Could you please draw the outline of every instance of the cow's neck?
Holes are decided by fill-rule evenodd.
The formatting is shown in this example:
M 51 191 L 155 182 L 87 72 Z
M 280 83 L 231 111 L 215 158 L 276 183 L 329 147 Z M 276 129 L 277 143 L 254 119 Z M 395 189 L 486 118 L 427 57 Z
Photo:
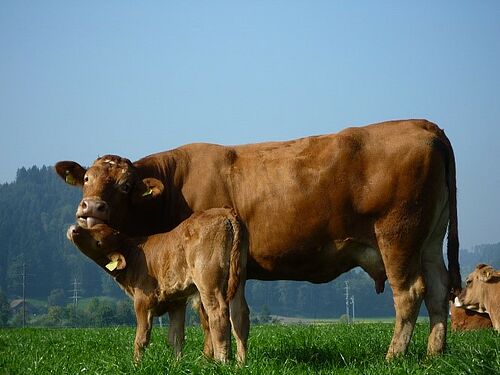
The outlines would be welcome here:
M 176 176 L 176 172 L 184 170 L 184 157 L 180 154 L 178 150 L 174 150 L 152 155 L 144 158 L 134 163 L 137 169 L 140 178 L 155 178 L 161 181 L 164 185 L 164 189 L 160 204 L 156 204 L 145 208 L 141 205 L 141 210 L 131 213 L 135 218 L 134 222 L 130 226 L 127 233 L 135 236 L 140 235 L 148 235 L 170 231 L 191 215 L 193 211 L 183 197 L 182 190 L 183 181 Z
M 492 321 L 493 325 L 497 331 L 500 331 L 500 300 L 499 296 L 500 292 L 500 282 L 495 283 L 485 283 L 484 287 L 485 291 L 485 301 L 484 305 Z

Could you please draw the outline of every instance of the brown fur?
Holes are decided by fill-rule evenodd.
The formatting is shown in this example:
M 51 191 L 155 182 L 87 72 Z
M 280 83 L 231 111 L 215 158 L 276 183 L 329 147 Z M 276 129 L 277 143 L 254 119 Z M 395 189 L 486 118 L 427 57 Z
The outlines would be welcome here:
M 75 243 L 82 252 L 111 274 L 128 295 L 133 299 L 138 323 L 135 344 L 135 359 L 140 359 L 142 349 L 149 343 L 152 316 L 160 315 L 173 309 L 184 311 L 187 298 L 199 292 L 211 329 L 211 337 L 216 359 L 226 361 L 230 353 L 230 320 L 228 303 L 233 300 L 244 280 L 240 280 L 241 270 L 245 267 L 243 255 L 239 222 L 233 210 L 222 208 L 209 210 L 194 214 L 170 232 L 153 235 L 145 238 L 130 238 L 104 224 L 98 224 L 89 229 L 73 225 L 68 231 L 68 238 Z M 117 254 L 121 262 L 116 270 L 108 271 L 105 267 L 112 255 Z M 184 332 L 181 337 L 174 337 L 174 345 L 179 354 Z M 238 342 L 239 351 L 246 348 L 246 342 Z M 240 358 L 244 358 L 244 353 L 239 353 Z M 245 299 L 241 293 L 237 297 Z
M 470 273 L 466 279 L 466 286 L 455 300 L 455 306 L 477 311 L 482 312 L 487 312 L 495 329 L 500 332 L 500 271 L 493 269 L 490 265 L 479 264 L 472 273 Z
M 440 353 L 445 346 L 449 291 L 460 289 L 456 200 L 455 163 L 451 144 L 441 129 L 424 119 L 387 122 L 363 127 L 346 129 L 336 134 L 310 137 L 284 142 L 273 142 L 229 147 L 207 144 L 192 144 L 149 156 L 132 163 L 126 159 L 109 155 L 99 159 L 87 170 L 74 162 L 60 162 L 55 167 L 62 179 L 69 174 L 76 185 L 83 187 L 83 198 L 77 213 L 81 225 L 92 224 L 96 219 L 108 222 L 128 234 L 143 235 L 171 229 L 187 218 L 192 212 L 213 207 L 231 206 L 235 208 L 249 234 L 248 277 L 263 280 L 305 280 L 317 283 L 327 282 L 359 265 L 374 279 L 376 290 L 381 293 L 386 277 L 393 289 L 396 314 L 395 330 L 387 358 L 404 353 L 407 349 L 421 302 L 425 299 L 431 318 L 431 330 L 428 346 L 429 354 Z M 442 242 L 449 226 L 448 250 L 449 272 L 445 268 L 442 255 Z
M 451 318 L 451 326 L 452 330 L 457 331 L 470 330 L 487 329 L 492 327 L 492 323 L 489 315 L 485 313 L 481 313 L 452 305 L 450 308 Z

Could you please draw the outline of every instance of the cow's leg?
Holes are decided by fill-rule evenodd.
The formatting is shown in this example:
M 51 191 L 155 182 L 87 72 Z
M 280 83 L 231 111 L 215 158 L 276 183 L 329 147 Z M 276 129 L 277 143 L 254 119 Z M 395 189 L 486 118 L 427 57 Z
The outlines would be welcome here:
M 444 263 L 443 257 L 442 246 L 448 220 L 448 210 L 444 209 L 435 231 L 424 246 L 422 254 L 422 264 L 426 287 L 425 303 L 429 314 L 430 324 L 430 332 L 427 350 L 428 355 L 433 355 L 438 354 L 444 351 L 446 343 L 447 321 L 449 309 L 449 303 L 448 299 L 449 289 L 449 279 L 447 270 Z
M 250 324 L 249 317 L 249 309 L 245 297 L 244 289 L 245 283 L 243 280 L 239 286 L 234 297 L 230 302 L 230 318 L 232 325 L 232 331 L 236 341 L 237 349 L 237 359 L 239 363 L 245 362 L 246 358 L 247 344 Z
M 144 300 L 140 299 L 134 299 L 134 306 L 136 317 L 137 325 L 136 330 L 136 334 L 134 342 L 134 358 L 137 363 L 141 360 L 143 351 L 146 348 L 150 341 L 151 330 L 152 328 L 153 315 Z
M 442 259 L 439 263 L 423 261 L 424 272 L 426 283 L 426 290 L 425 303 L 429 314 L 430 324 L 430 334 L 428 340 L 427 354 L 431 355 L 438 354 L 444 351 L 446 342 L 447 320 L 449 310 L 448 293 L 448 274 Z M 441 254 L 442 248 L 437 246 L 436 250 Z
M 224 296 L 220 290 L 208 290 L 205 292 L 200 290 L 201 301 L 207 313 L 211 339 L 213 345 L 214 359 L 222 362 L 226 362 L 229 360 L 231 347 L 231 327 L 229 315 L 229 308 Z
M 405 283 L 400 283 L 396 281 L 391 282 L 391 277 L 389 277 L 389 281 L 393 290 L 394 298 L 394 302 L 396 313 L 394 333 L 387 353 L 386 358 L 390 359 L 399 355 L 406 353 L 412 335 L 419 311 L 420 306 L 425 292 L 424 278 L 420 275 L 412 275 Z
M 383 260 L 389 283 L 392 289 L 396 315 L 394 333 L 386 356 L 387 360 L 406 353 L 415 325 L 421 303 L 425 294 L 425 285 L 421 265 L 420 252 L 423 241 L 419 241 L 415 233 L 419 233 L 418 228 L 411 226 L 409 222 L 402 219 L 397 215 L 376 227 L 377 240 Z M 401 237 L 401 232 L 408 235 Z
M 168 338 L 169 344 L 173 347 L 176 357 L 180 358 L 185 339 L 185 320 L 186 304 L 184 300 L 171 306 L 168 311 L 170 323 L 168 333 Z

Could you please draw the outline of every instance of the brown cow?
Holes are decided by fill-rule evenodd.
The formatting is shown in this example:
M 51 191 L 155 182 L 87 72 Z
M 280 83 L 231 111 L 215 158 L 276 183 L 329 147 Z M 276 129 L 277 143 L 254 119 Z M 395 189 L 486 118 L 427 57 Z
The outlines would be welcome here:
M 167 310 L 171 320 L 169 335 L 169 340 L 179 356 L 184 340 L 184 321 L 187 298 L 198 293 L 208 318 L 215 359 L 226 362 L 230 353 L 231 320 L 237 344 L 237 357 L 240 362 L 245 361 L 249 316 L 235 310 L 232 306 L 246 305 L 243 289 L 246 257 L 245 240 L 241 241 L 241 232 L 239 222 L 233 210 L 220 208 L 194 214 L 170 232 L 153 235 L 146 238 L 130 238 L 104 224 L 98 224 L 89 229 L 74 225 L 67 230 L 68 238 L 86 255 L 111 274 L 124 291 L 133 299 L 137 322 L 137 327 L 134 345 L 134 355 L 136 360 L 140 359 L 142 351 L 149 343 L 153 317 L 163 315 Z
M 97 159 L 88 170 L 75 162 L 65 161 L 56 164 L 56 171 L 66 182 L 83 188 L 83 198 L 77 211 L 78 222 L 84 227 L 99 222 L 106 222 L 129 234 L 142 235 L 171 229 L 187 218 L 192 212 L 212 207 L 233 206 L 249 232 L 248 278 L 265 280 L 305 280 L 316 283 L 327 282 L 357 266 L 361 266 L 375 281 L 379 292 L 386 276 L 394 292 L 396 323 L 387 358 L 403 353 L 407 350 L 422 300 L 426 303 L 430 316 L 429 354 L 439 353 L 445 348 L 449 290 L 460 288 L 455 163 L 452 147 L 444 132 L 434 124 L 424 120 L 409 120 L 388 122 L 356 128 L 348 128 L 336 134 L 309 137 L 285 142 L 275 142 L 226 147 L 212 144 L 193 144 L 145 157 L 133 163 L 121 157 L 107 156 Z M 448 227 L 448 273 L 443 260 L 442 244 Z
M 487 329 L 492 327 L 492 322 L 487 313 L 482 313 L 475 311 L 463 308 L 457 307 L 452 304 L 450 307 L 451 322 L 451 326 L 452 330 L 457 331 L 470 330 Z
M 475 269 L 466 279 L 466 286 L 455 300 L 455 306 L 464 308 L 488 314 L 496 331 L 500 331 L 500 271 L 494 269 L 490 265 L 478 264 Z

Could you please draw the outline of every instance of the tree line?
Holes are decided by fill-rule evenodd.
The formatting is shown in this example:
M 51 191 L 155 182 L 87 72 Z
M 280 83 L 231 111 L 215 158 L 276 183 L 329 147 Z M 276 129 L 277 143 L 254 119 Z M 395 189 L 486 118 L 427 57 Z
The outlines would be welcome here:
M 111 278 L 75 248 L 66 238 L 66 230 L 75 220 L 75 211 L 81 196 L 81 191 L 62 182 L 51 167 L 35 167 L 18 169 L 15 182 L 0 185 L 0 306 L 3 299 L 9 303 L 21 297 L 24 284 L 26 299 L 40 301 L 44 306 L 37 316 L 47 315 L 45 324 L 49 326 L 54 319 L 69 325 L 74 324 L 70 315 L 73 284 L 76 279 L 80 296 L 88 299 L 94 297 L 112 297 L 115 302 L 104 302 L 88 311 L 89 318 L 80 317 L 85 324 L 93 325 L 90 315 L 97 308 L 108 311 L 109 316 L 114 315 L 113 321 L 122 322 L 117 305 L 125 296 Z M 345 281 L 349 284 L 351 296 L 355 296 L 355 311 L 357 316 L 370 317 L 377 316 L 384 317 L 394 315 L 391 290 L 387 284 L 383 295 L 376 295 L 373 282 L 362 270 L 356 269 L 341 276 L 333 282 L 317 285 L 305 282 L 281 281 L 270 282 L 248 280 L 246 294 L 253 316 L 266 320 L 265 316 L 271 314 L 276 315 L 318 318 L 337 318 L 346 313 L 345 298 Z M 461 251 L 461 260 L 464 277 L 480 261 L 500 267 L 500 244 L 476 246 L 473 253 Z M 102 312 L 100 320 L 106 322 L 106 314 Z M 3 314 L 0 307 L 0 324 Z M 9 320 L 15 319 L 10 315 Z

